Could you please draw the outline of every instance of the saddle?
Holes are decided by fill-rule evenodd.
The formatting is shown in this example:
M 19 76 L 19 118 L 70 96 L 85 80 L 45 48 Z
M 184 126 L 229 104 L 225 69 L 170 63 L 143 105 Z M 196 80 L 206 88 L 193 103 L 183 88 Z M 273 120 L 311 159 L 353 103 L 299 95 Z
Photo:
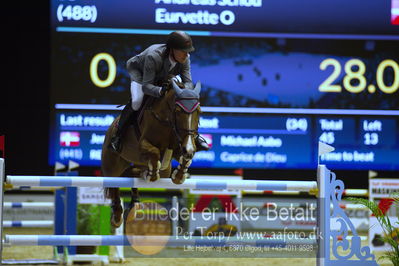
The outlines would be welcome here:
M 134 128 L 136 134 L 137 140 L 138 141 L 140 140 L 141 134 L 140 125 L 143 119 L 144 115 L 144 111 L 148 109 L 151 106 L 154 99 L 153 97 L 146 95 L 145 95 L 143 99 L 143 102 L 141 106 L 135 113 L 135 115 L 133 115 L 130 121 L 131 124 Z

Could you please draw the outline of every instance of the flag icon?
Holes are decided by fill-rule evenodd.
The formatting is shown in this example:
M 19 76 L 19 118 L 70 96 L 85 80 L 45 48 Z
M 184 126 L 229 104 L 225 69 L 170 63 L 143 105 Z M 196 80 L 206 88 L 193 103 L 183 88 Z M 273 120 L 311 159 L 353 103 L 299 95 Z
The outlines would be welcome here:
M 399 25 L 399 0 L 390 0 L 392 1 L 391 12 L 391 24 L 394 25 Z
M 78 147 L 80 144 L 80 133 L 78 132 L 71 132 L 65 131 L 67 132 L 61 132 L 60 135 L 60 146 L 65 147 Z
M 320 156 L 326 154 L 335 150 L 335 148 L 329 145 L 319 141 L 318 144 L 318 155 Z

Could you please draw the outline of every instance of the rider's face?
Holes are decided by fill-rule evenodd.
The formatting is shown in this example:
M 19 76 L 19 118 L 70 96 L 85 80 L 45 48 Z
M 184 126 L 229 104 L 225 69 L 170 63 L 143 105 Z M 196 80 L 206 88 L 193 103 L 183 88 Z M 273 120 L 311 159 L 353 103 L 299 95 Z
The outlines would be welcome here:
M 180 50 L 173 49 L 173 53 L 174 59 L 178 62 L 182 64 L 187 60 L 189 53 L 184 51 Z

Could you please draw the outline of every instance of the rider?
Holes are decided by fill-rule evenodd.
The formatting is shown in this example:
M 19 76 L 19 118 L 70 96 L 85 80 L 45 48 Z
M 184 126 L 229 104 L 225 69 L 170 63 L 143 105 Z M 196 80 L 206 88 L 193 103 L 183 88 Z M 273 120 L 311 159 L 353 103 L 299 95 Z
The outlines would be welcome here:
M 182 31 L 176 31 L 169 34 L 166 44 L 153 44 L 141 53 L 131 58 L 127 62 L 127 69 L 131 79 L 131 85 L 130 89 L 131 95 L 131 101 L 124 107 L 119 120 L 117 130 L 110 143 L 111 148 L 116 152 L 120 152 L 121 148 L 121 140 L 129 125 L 129 121 L 136 120 L 138 111 L 141 106 L 143 100 L 144 94 L 157 98 L 163 96 L 167 90 L 170 82 L 169 77 L 180 75 L 185 88 L 192 89 L 193 87 L 191 76 L 189 55 L 194 49 L 191 37 L 186 33 Z M 201 136 L 197 135 L 195 139 L 195 143 L 198 151 L 203 150 L 208 150 L 209 146 Z

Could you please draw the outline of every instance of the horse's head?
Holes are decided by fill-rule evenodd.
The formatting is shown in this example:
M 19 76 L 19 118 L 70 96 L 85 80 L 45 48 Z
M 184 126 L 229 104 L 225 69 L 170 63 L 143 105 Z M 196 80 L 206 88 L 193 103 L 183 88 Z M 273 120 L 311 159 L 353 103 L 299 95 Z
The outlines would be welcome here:
M 182 89 L 172 80 L 172 86 L 175 93 L 175 129 L 183 157 L 187 160 L 191 160 L 193 157 L 196 150 L 195 141 L 195 137 L 198 133 L 198 129 L 199 115 L 200 111 L 199 104 L 201 85 L 198 81 L 194 89 Z

